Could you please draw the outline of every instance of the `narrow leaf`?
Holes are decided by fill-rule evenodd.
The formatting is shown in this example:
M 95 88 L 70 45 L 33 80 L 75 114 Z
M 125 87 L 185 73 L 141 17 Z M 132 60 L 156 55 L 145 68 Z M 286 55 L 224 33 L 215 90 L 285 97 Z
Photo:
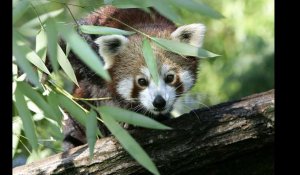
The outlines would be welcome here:
M 56 121 L 46 117 L 45 118 L 48 122 L 49 129 L 48 132 L 49 132 L 48 134 L 54 137 L 54 139 L 61 141 L 63 141 L 64 136 L 63 135 L 63 134 L 61 130 L 61 120 L 59 123 Z
M 21 47 L 24 47 L 24 50 L 27 54 L 25 56 L 30 62 L 42 71 L 48 74 L 49 75 L 50 73 L 48 69 L 42 59 L 32 50 L 24 45 Z
M 224 16 L 218 12 L 214 10 L 208 6 L 201 2 L 197 1 L 196 2 L 192 0 L 168 0 L 169 2 L 174 4 L 177 7 L 184 8 L 190 11 L 199 13 L 209 17 L 217 19 L 224 18 Z
M 165 49 L 176 53 L 179 54 L 187 56 L 194 56 L 200 58 L 209 58 L 218 56 L 221 56 L 214 53 L 208 51 L 204 49 L 200 48 L 184 43 L 179 42 L 177 41 L 164 39 L 162 38 L 155 38 L 154 36 L 153 41 L 154 41 L 160 46 Z
M 16 33 L 13 34 L 15 34 L 14 36 L 17 41 L 18 48 L 20 49 L 28 60 L 34 65 L 42 71 L 48 74 L 50 74 L 50 73 L 45 64 L 39 56 L 27 45 L 25 40 L 20 34 Z
M 86 127 L 87 139 L 89 147 L 90 159 L 92 159 L 93 158 L 94 148 L 97 137 L 97 117 L 97 113 L 93 110 L 92 110 L 88 113 Z
M 102 63 L 101 63 L 100 59 L 97 55 L 85 41 L 76 33 L 74 29 L 63 25 L 59 26 L 59 31 L 64 40 L 69 44 L 72 50 L 79 58 L 82 61 L 89 67 L 98 75 L 109 81 L 110 77 L 108 73 L 104 68 Z
M 104 5 L 103 1 L 95 0 L 79 0 L 79 4 L 84 7 L 85 7 L 86 10 L 92 10 L 96 9 L 100 6 Z
M 60 126 L 61 124 L 62 118 L 62 114 L 59 108 L 59 102 L 58 95 L 52 91 L 51 91 L 49 95 L 47 97 L 47 102 L 51 108 L 57 119 L 56 121 L 57 121 Z
M 40 19 L 43 24 L 49 17 L 53 17 L 53 18 L 61 14 L 64 10 L 65 9 L 60 9 L 58 10 L 57 10 L 50 12 L 47 13 L 39 16 L 39 18 L 38 17 L 35 18 L 29 21 L 21 26 L 20 29 L 21 30 L 28 28 L 36 27 L 36 26 L 40 25 L 40 21 L 38 20 Z
M 74 71 L 71 64 L 63 51 L 59 45 L 57 43 L 57 56 L 58 62 L 61 67 L 68 77 L 78 86 L 79 86 L 78 82 L 75 75 Z
M 14 30 L 13 31 L 13 53 L 16 59 L 16 62 L 19 67 L 26 73 L 28 78 L 30 82 L 39 87 L 41 87 L 40 83 L 39 83 L 37 74 L 36 73 L 33 69 L 31 65 L 28 61 L 25 56 L 26 54 L 26 50 L 25 52 L 22 46 L 23 43 L 19 41 L 16 37 L 18 33 Z
M 156 59 L 150 44 L 148 40 L 149 39 L 144 39 L 143 42 L 143 48 L 142 46 L 143 54 L 144 58 L 148 68 L 149 68 L 150 73 L 156 85 L 158 85 L 159 77 L 157 66 L 157 64 Z
M 83 33 L 91 34 L 108 35 L 116 34 L 121 35 L 130 35 L 135 33 L 136 32 L 122 30 L 120 29 L 113 28 L 109 27 L 101 26 L 83 25 L 81 25 L 80 28 Z
M 40 32 L 37 34 L 36 39 L 36 46 L 35 51 L 36 53 L 41 59 L 44 63 L 46 62 L 47 46 L 47 37 L 45 32 L 43 28 L 41 28 Z M 41 82 L 43 78 L 43 73 L 39 71 L 38 72 L 39 81 Z
M 111 132 L 118 140 L 125 150 L 139 163 L 144 167 L 151 172 L 156 175 L 160 174 L 159 173 L 155 165 L 147 154 L 141 147 L 132 137 L 129 133 L 118 124 L 109 114 L 110 113 L 101 113 L 101 111 L 100 111 L 102 119 L 103 119 L 104 123 Z
M 22 0 L 24 1 L 19 1 L 13 9 L 13 24 L 20 19 L 23 15 L 28 9 L 29 7 L 29 2 L 26 0 Z
M 70 48 L 71 49 L 69 44 L 67 42 L 66 47 L 66 56 L 67 58 L 70 52 Z
M 149 1 L 147 0 L 142 0 L 144 1 L 138 0 L 115 0 L 111 2 L 106 2 L 106 4 L 110 4 L 118 8 L 139 8 L 145 11 L 146 12 L 150 12 L 150 11 L 147 7 L 151 6 L 150 4 L 149 6 Z
M 22 82 L 17 82 L 17 87 L 19 87 L 21 92 L 26 96 L 32 100 L 40 109 L 42 109 L 46 116 L 57 121 L 57 117 L 55 113 L 53 111 L 49 105 L 38 92 L 33 89 L 28 83 Z
M 16 152 L 19 141 L 20 136 L 22 128 L 22 122 L 20 117 L 18 116 L 14 116 L 16 117 L 13 117 L 13 139 L 12 152 L 13 150 L 12 155 L 13 158 L 15 154 L 15 152 Z
M 22 121 L 25 134 L 30 144 L 34 150 L 37 150 L 38 146 L 37 138 L 35 128 L 34 122 L 33 122 L 31 114 L 27 107 L 23 94 L 20 91 L 18 85 L 15 91 L 15 104 L 18 111 L 20 117 Z
M 12 64 L 12 69 L 13 77 L 13 81 L 17 81 L 16 80 L 18 76 L 18 66 L 16 64 Z
M 167 129 L 171 129 L 171 128 L 160 123 L 150 118 L 140 114 L 130 111 L 115 107 L 105 106 L 100 106 L 99 109 L 101 113 L 108 115 L 112 117 L 116 120 L 122 122 L 128 123 L 134 125 L 143 127 L 148 128 L 155 129 L 159 129 L 163 130 Z
M 51 3 L 51 1 L 45 0 L 38 0 L 40 1 L 32 0 L 27 0 L 31 2 L 29 3 L 32 3 L 35 7 L 40 6 L 41 6 Z
M 182 19 L 181 18 L 176 12 L 173 8 L 170 3 L 165 0 L 153 0 L 155 1 L 151 1 L 151 3 L 158 12 L 162 15 L 176 23 L 182 23 Z
M 44 63 L 46 59 L 47 45 L 47 37 L 45 32 L 43 28 L 41 28 L 40 32 L 37 34 L 36 39 L 36 46 L 35 51 L 37 55 L 41 58 Z
M 58 56 L 57 49 L 57 39 L 58 39 L 56 27 L 54 20 L 51 18 L 49 18 L 46 23 L 46 29 L 47 39 L 48 51 L 51 64 L 55 72 L 58 71 L 58 65 L 57 54 Z
M 79 122 L 82 126 L 86 126 L 86 116 L 87 116 L 86 112 L 81 109 L 74 101 L 63 95 L 59 95 L 58 97 L 61 108 L 62 107 L 66 109 L 74 119 Z

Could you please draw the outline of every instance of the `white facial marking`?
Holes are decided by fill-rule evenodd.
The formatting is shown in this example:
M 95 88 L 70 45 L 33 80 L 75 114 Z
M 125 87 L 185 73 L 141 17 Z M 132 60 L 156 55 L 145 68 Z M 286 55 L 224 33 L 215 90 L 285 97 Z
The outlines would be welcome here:
M 194 23 L 196 24 L 185 25 L 177 28 L 171 35 L 171 37 L 175 40 L 180 41 L 181 36 L 183 32 L 189 32 L 191 35 L 187 43 L 197 47 L 201 47 L 203 43 L 205 33 L 206 29 L 204 25 L 200 23 Z
M 105 62 L 104 68 L 107 69 L 111 67 L 113 65 L 114 61 L 112 57 L 116 55 L 122 51 L 127 44 L 128 43 L 128 39 L 125 37 L 121 35 L 105 35 L 107 36 L 102 36 L 98 38 L 94 41 L 99 47 L 99 53 L 103 58 Z M 117 40 L 120 42 L 120 46 L 118 46 L 118 48 L 116 52 L 112 52 L 112 50 L 110 50 L 110 46 L 109 46 L 106 44 L 115 40 Z
M 156 115 L 160 114 L 165 114 L 169 112 L 170 112 L 176 99 L 176 93 L 175 88 L 166 84 L 164 80 L 164 76 L 160 75 L 158 85 L 155 84 L 153 80 L 149 78 L 149 84 L 145 89 L 140 92 L 139 97 L 140 101 L 147 110 Z M 155 98 L 157 95 L 161 95 L 164 99 L 166 101 L 166 105 L 164 110 L 162 111 L 155 111 L 155 107 L 153 106 L 153 102 Z M 149 68 L 143 67 L 141 70 L 144 75 L 150 77 L 150 73 L 148 69 Z M 163 70 L 165 68 L 162 68 L 162 72 Z
M 170 68 L 169 67 L 167 64 L 163 64 L 161 68 L 161 75 L 166 75 L 168 72 Z
M 127 100 L 131 100 L 131 95 L 133 87 L 133 79 L 131 76 L 130 78 L 124 79 L 117 84 L 117 91 L 123 98 Z
M 150 71 L 149 72 L 148 68 L 143 66 L 140 70 L 142 74 L 144 74 L 149 80 L 151 78 Z
M 183 87 L 184 91 L 182 92 L 187 92 L 193 85 L 194 80 L 190 72 L 185 70 L 183 71 L 181 71 L 179 75 L 180 79 L 181 80 L 183 84 Z

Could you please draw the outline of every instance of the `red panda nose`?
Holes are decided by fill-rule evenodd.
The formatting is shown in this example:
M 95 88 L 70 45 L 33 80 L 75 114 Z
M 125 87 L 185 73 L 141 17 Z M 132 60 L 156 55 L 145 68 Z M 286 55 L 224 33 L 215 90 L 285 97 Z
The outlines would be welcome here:
M 165 107 L 166 103 L 166 102 L 162 96 L 161 95 L 157 95 L 154 100 L 153 102 L 153 106 L 158 109 L 163 109 Z

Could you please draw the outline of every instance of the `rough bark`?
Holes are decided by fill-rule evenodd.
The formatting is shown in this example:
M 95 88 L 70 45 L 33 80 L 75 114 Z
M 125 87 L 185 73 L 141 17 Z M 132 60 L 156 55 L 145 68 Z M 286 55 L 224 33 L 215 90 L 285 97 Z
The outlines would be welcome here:
M 224 103 L 205 109 L 200 109 L 192 111 L 177 118 L 163 122 L 167 125 L 175 129 L 166 131 L 145 129 L 141 128 L 132 131 L 132 134 L 154 161 L 158 168 L 161 174 L 252 174 L 273 174 L 274 114 L 274 89 L 266 92 L 249 96 L 237 101 Z M 87 145 L 77 147 L 67 152 L 54 155 L 43 160 L 12 169 L 14 174 L 68 174 L 72 175 L 79 174 L 149 174 L 149 172 L 140 166 L 126 153 L 114 137 L 108 137 L 98 140 L 95 146 L 95 157 L 91 162 L 89 159 L 89 153 Z

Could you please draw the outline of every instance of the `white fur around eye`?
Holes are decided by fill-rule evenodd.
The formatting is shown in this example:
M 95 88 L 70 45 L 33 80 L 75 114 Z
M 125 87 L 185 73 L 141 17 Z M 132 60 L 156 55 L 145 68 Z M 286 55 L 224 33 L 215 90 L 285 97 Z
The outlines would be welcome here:
M 151 77 L 150 72 L 148 68 L 143 66 L 140 70 L 143 75 L 146 76 L 147 79 L 150 79 Z
M 185 42 L 191 45 L 198 47 L 202 47 L 203 42 L 205 34 L 206 28 L 203 24 L 199 23 L 195 23 L 195 24 L 186 25 L 179 27 L 171 34 L 171 38 L 178 41 Z M 183 33 L 188 33 L 191 35 L 188 40 L 182 40 L 181 37 Z
M 133 87 L 133 78 L 131 77 L 129 78 L 127 78 L 120 81 L 117 85 L 117 91 L 123 98 L 127 100 L 131 100 L 131 95 Z
M 124 49 L 128 42 L 128 39 L 125 37 L 121 35 L 105 35 L 107 36 L 102 36 L 96 39 L 94 42 L 98 45 L 99 49 L 99 54 L 103 57 L 105 64 L 104 68 L 105 67 L 106 69 L 111 68 L 114 62 L 113 58 L 116 54 L 117 55 Z M 114 46 L 109 44 L 114 42 L 119 42 L 119 45 Z
M 184 92 L 186 92 L 193 86 L 194 82 L 194 78 L 193 78 L 191 73 L 190 72 L 185 70 L 185 71 L 180 72 L 179 77 L 180 75 L 180 80 L 181 80 L 183 84 Z
M 169 70 L 169 66 L 167 64 L 163 64 L 161 68 L 161 75 L 165 75 L 168 71 Z

